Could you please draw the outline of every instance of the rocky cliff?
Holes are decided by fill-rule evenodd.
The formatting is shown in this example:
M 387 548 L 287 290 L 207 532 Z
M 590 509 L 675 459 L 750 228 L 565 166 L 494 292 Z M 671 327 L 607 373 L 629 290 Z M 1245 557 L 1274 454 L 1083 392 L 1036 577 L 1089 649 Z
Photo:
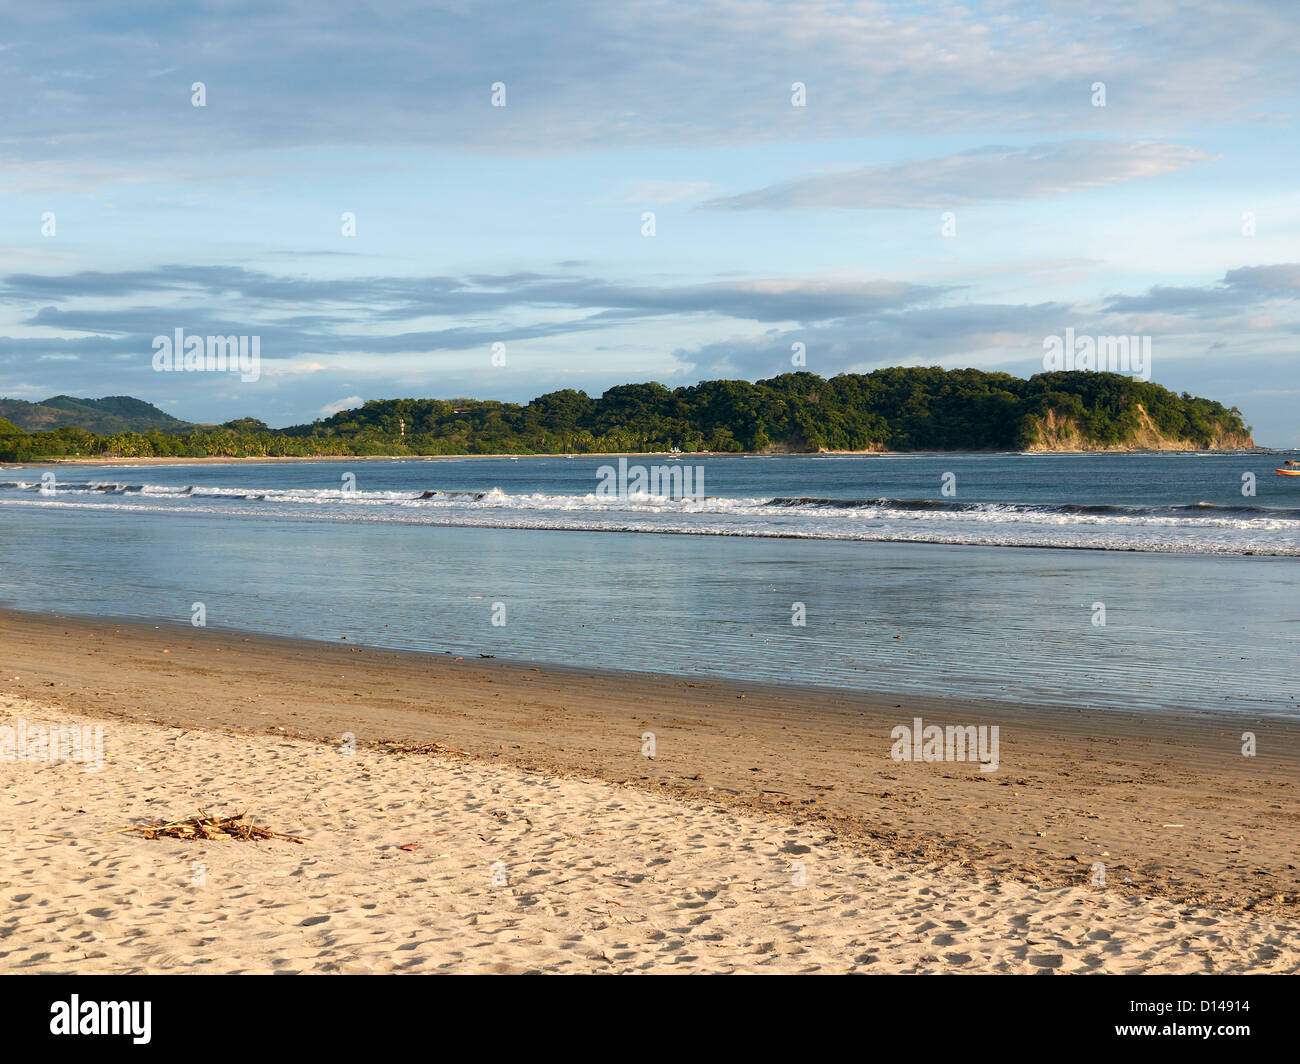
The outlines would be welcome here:
M 1023 449 L 1032 452 L 1105 451 L 1110 452 L 1150 450 L 1154 451 L 1241 450 L 1254 448 L 1255 444 L 1249 433 L 1215 423 L 1215 430 L 1208 439 L 1179 439 L 1162 432 L 1153 421 L 1145 408 L 1139 403 L 1134 406 L 1137 424 L 1126 441 L 1103 444 L 1089 438 L 1075 418 L 1058 415 L 1054 409 L 1038 420 L 1033 440 Z

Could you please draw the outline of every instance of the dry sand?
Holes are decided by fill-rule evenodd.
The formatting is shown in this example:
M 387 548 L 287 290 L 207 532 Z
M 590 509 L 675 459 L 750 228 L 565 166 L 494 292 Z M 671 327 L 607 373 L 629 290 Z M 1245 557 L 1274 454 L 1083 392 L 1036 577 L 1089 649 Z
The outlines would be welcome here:
M 3 766 L 5 821 L 0 825 L 1 971 L 89 973 L 190 972 L 1062 972 L 1294 972 L 1300 969 L 1300 921 L 1124 896 L 1098 888 L 983 884 L 967 876 L 884 860 L 817 828 L 596 780 L 538 775 L 481 761 L 358 749 L 353 757 L 317 742 L 112 722 L 106 726 L 107 760 L 97 773 L 75 763 L 14 762 Z M 248 807 L 257 823 L 304 836 L 306 842 L 191 842 L 108 833 L 127 824 L 179 818 L 201 808 L 230 814 Z M 36 703 L 4 697 L 3 716 L 48 724 L 94 724 Z
M 109 762 L 99 774 L 69 764 L 1 763 L 0 887 L 5 901 L 0 970 L 114 972 L 170 969 L 211 971 L 518 970 L 605 971 L 1300 971 L 1299 725 L 1286 721 L 1197 720 L 840 693 L 555 669 L 198 630 L 0 612 L 0 724 L 88 719 L 105 725 Z M 1001 726 L 1000 770 L 983 775 L 975 764 L 893 762 L 889 729 L 916 716 L 937 721 Z M 180 842 L 101 834 L 132 824 L 183 817 L 204 808 L 310 836 L 309 843 Z M 436 756 L 384 753 L 386 741 L 444 744 Z M 1242 728 L 1257 731 L 1259 756 L 1241 756 Z M 642 732 L 656 733 L 657 757 L 641 757 Z M 336 752 L 346 732 L 358 737 L 355 758 Z M 191 884 L 191 861 L 207 864 L 206 886 Z M 1094 864 L 1105 865 L 1106 886 L 1092 886 Z M 496 861 L 508 884 L 491 884 Z M 800 860 L 808 882 L 792 883 Z

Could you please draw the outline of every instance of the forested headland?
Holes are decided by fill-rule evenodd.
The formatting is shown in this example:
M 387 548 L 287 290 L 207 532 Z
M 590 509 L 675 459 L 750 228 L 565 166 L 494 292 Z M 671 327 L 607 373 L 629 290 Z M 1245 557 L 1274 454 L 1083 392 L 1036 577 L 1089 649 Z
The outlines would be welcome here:
M 525 404 L 469 399 L 384 399 L 307 424 L 274 429 L 251 417 L 211 426 L 185 423 L 131 397 L 79 401 L 63 395 L 39 405 L 0 400 L 0 461 L 20 461 L 56 457 L 229 457 L 600 453 L 668 451 L 731 452 L 1069 450 L 1190 447 L 1204 449 L 1254 446 L 1238 409 L 1118 374 L 1082 371 L 1045 373 L 1026 379 L 1004 373 L 919 367 L 822 377 L 804 371 L 759 381 L 717 380 L 671 389 L 657 382 L 612 386 L 598 398 L 570 389 L 547 393 Z M 126 428 L 85 427 L 103 417 L 117 418 Z

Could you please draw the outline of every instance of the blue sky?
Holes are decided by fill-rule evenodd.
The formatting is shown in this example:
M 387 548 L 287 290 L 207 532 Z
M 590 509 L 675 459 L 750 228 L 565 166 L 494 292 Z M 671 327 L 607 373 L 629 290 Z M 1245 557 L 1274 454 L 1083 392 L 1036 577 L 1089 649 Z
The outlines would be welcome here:
M 35 400 L 57 394 L 135 394 L 191 421 L 254 415 L 276 425 L 299 423 L 365 399 L 410 395 L 525 400 L 548 390 L 656 380 L 673 387 L 712 377 L 762 378 L 789 370 L 792 343 L 806 344 L 808 369 L 824 375 L 898 365 L 972 366 L 1027 375 L 1040 371 L 1047 335 L 1151 335 L 1154 381 L 1239 406 L 1263 443 L 1300 446 L 1300 138 L 1300 9 L 1291 3 L 912 4 L 697 1 L 689 3 L 391 3 L 3 4 L 0 52 L 0 395 Z M 262 377 L 152 371 L 152 338 L 174 332 L 261 336 Z M 356 236 L 341 234 L 342 212 L 356 213 Z M 207 106 L 192 106 L 192 83 L 204 83 Z M 492 106 L 493 83 L 505 84 L 505 107 Z M 792 106 L 793 83 L 805 85 L 806 106 Z M 643 214 L 655 213 L 655 235 L 643 236 Z M 492 363 L 493 343 L 505 343 L 505 365 Z

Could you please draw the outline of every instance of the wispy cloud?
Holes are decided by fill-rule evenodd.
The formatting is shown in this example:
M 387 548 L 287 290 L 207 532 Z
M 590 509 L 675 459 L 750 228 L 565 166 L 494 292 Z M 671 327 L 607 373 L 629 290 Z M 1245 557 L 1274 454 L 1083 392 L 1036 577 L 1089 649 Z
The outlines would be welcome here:
M 357 277 L 315 282 L 232 267 L 169 267 L 121 272 L 87 271 L 64 276 L 17 274 L 0 280 L 0 300 L 31 306 L 23 336 L 0 337 L 0 374 L 9 393 L 33 394 L 33 368 L 55 364 L 63 384 L 45 391 L 126 392 L 161 400 L 156 389 L 177 385 L 150 372 L 151 338 L 180 326 L 192 334 L 260 334 L 265 388 L 315 399 L 321 417 L 359 403 L 363 380 L 376 389 L 368 397 L 401 393 L 436 394 L 493 394 L 503 377 L 489 368 L 486 353 L 493 342 L 530 342 L 530 365 L 508 377 L 517 397 L 566 385 L 621 383 L 630 376 L 626 368 L 573 367 L 559 348 L 540 358 L 544 342 L 602 331 L 618 346 L 651 318 L 676 325 L 698 315 L 701 329 L 727 338 L 671 349 L 671 361 L 657 360 L 630 374 L 681 383 L 702 378 L 770 376 L 790 370 L 792 343 L 804 343 L 808 368 L 824 375 L 901 364 L 979 365 L 1025 373 L 1041 369 L 1042 339 L 1068 326 L 1099 333 L 1155 331 L 1163 370 L 1177 363 L 1221 368 L 1229 364 L 1280 365 L 1300 324 L 1295 295 L 1300 289 L 1300 265 L 1283 263 L 1230 270 L 1214 285 L 1152 288 L 1145 293 L 1096 301 L 964 302 L 960 287 L 874 278 L 804 278 L 641 287 L 531 272 L 461 277 Z M 476 294 L 487 318 L 472 325 L 454 317 L 442 328 L 417 328 L 416 324 Z M 228 387 L 196 376 L 182 383 L 194 393 Z M 236 415 L 248 412 L 249 392 L 230 397 Z M 339 286 L 348 293 L 348 313 L 333 308 Z M 179 305 L 159 305 L 157 296 L 184 293 Z
M 1300 66 L 1293 62 L 1300 12 L 1294 5 L 1262 2 L 1149 4 L 1137 11 L 1052 4 L 1048 19 L 1039 3 L 1003 3 L 994 19 L 980 6 L 717 0 L 633 0 L 615 5 L 563 0 L 536 6 L 491 0 L 462 7 L 377 0 L 364 17 L 342 18 L 331 6 L 280 0 L 230 18 L 207 6 L 155 7 L 134 20 L 127 14 L 85 24 L 83 7 L 72 0 L 50 0 L 9 10 L 6 31 L 15 45 L 0 68 L 0 93 L 25 105 L 9 112 L 1 158 L 17 174 L 33 161 L 207 159 L 215 152 L 332 145 L 436 143 L 453 149 L 523 153 L 657 146 L 716 146 L 878 135 L 1077 129 L 1142 131 L 1240 116 L 1300 88 Z M 1107 108 L 1090 107 L 1090 85 L 1100 79 L 1110 86 Z M 190 107 L 190 85 L 206 83 L 207 107 Z M 491 107 L 491 85 L 506 84 L 507 106 Z M 791 85 L 806 84 L 807 107 L 791 106 Z
M 783 279 L 717 282 L 671 286 L 621 284 L 596 278 L 530 273 L 418 277 L 379 276 L 320 279 L 285 276 L 240 267 L 173 265 L 121 272 L 83 271 L 67 275 L 13 274 L 0 280 L 0 302 L 37 307 L 23 320 L 26 325 L 111 333 L 157 331 L 156 323 L 175 322 L 180 314 L 229 328 L 232 313 L 237 321 L 264 320 L 270 328 L 286 328 L 276 314 L 292 314 L 291 328 L 301 334 L 332 330 L 341 319 L 388 324 L 427 317 L 478 315 L 530 308 L 547 308 L 591 313 L 592 318 L 574 319 L 573 330 L 601 321 L 681 314 L 716 314 L 758 321 L 809 321 L 830 319 L 935 299 L 952 290 L 947 286 L 874 279 Z M 105 308 L 102 304 L 66 309 L 57 305 L 80 299 L 101 301 L 107 298 L 131 299 L 132 307 Z M 188 305 L 158 306 L 154 296 L 185 297 Z M 300 313 L 307 307 L 328 308 L 311 314 Z M 481 334 L 486 330 L 476 326 L 466 331 Z
M 1209 158 L 1205 153 L 1181 145 L 1157 142 L 1122 142 L 1080 140 L 1023 148 L 987 147 L 944 157 L 909 161 L 787 181 L 741 194 L 712 199 L 701 205 L 701 209 L 724 210 L 780 209 L 819 207 L 854 208 L 933 208 L 956 207 L 989 200 L 1041 199 L 1078 190 L 1110 186 L 1135 179 L 1161 176 Z

